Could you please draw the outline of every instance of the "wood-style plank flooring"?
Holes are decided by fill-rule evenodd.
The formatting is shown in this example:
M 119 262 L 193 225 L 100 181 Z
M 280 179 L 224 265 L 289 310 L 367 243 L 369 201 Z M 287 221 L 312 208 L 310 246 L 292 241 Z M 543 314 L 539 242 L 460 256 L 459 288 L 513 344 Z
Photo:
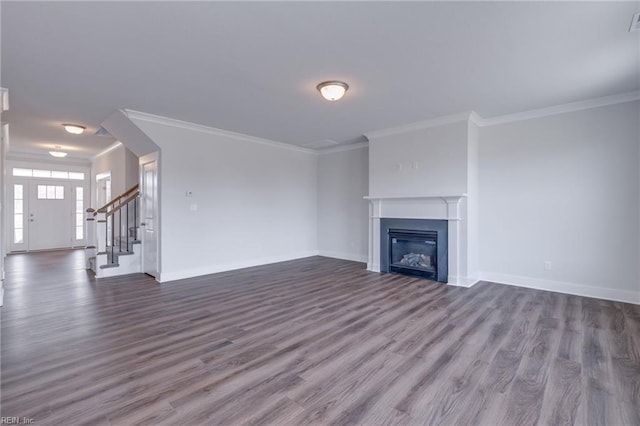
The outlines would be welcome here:
M 11 255 L 6 260 L 5 305 L 1 310 L 1 415 L 33 418 L 37 425 L 95 425 L 304 424 L 583 425 L 640 425 L 640 306 L 481 282 L 470 289 L 450 287 L 425 280 L 366 272 L 363 264 L 317 257 L 207 276 L 159 285 L 143 274 L 97 281 L 83 269 L 83 251 Z

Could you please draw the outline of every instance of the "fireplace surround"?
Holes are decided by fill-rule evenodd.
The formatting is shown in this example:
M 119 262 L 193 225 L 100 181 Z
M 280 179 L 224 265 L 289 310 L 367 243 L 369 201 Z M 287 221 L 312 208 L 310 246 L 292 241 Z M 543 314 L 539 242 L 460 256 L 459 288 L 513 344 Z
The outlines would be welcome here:
M 401 219 L 410 220 L 417 219 L 441 221 L 443 225 L 446 224 L 446 242 L 447 258 L 446 262 L 439 261 L 438 265 L 447 265 L 446 280 L 438 276 L 438 281 L 445 282 L 450 285 L 469 287 L 478 281 L 470 272 L 476 270 L 470 267 L 471 256 L 475 253 L 474 249 L 476 242 L 474 232 L 469 231 L 475 228 L 475 212 L 469 213 L 469 208 L 467 202 L 467 193 L 447 195 L 381 196 L 368 196 L 364 198 L 370 202 L 369 219 L 369 236 L 367 270 L 378 272 L 382 271 L 382 258 L 381 251 L 385 250 L 386 244 L 381 243 L 382 221 L 386 219 Z M 471 214 L 472 221 L 468 220 Z

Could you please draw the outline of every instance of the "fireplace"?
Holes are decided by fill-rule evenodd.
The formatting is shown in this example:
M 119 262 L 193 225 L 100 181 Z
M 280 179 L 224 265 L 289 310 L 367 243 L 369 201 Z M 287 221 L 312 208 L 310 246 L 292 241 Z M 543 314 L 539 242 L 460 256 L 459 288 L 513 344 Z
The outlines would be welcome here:
M 427 278 L 433 280 L 437 280 L 437 232 L 395 229 L 389 229 L 387 238 L 389 246 L 389 272 L 397 273 Z
M 382 218 L 380 228 L 380 271 L 420 277 L 446 283 L 448 276 L 448 220 Z

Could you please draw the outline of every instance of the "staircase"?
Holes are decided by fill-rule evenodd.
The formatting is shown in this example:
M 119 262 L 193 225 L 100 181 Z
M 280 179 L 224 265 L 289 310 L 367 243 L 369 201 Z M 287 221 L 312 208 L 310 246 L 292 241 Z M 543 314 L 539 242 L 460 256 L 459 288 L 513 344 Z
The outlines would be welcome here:
M 86 267 L 94 272 L 97 278 L 109 277 L 141 272 L 141 244 L 138 238 L 139 232 L 139 186 L 137 185 L 115 198 L 104 206 L 96 210 L 92 208 L 87 209 L 87 245 L 85 249 Z

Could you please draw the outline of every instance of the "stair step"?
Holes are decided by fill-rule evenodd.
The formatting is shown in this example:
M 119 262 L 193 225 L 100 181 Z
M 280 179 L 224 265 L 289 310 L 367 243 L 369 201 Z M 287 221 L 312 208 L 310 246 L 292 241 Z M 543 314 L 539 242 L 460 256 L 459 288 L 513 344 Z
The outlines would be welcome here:
M 117 263 L 111 263 L 113 264 L 108 264 L 102 265 L 101 264 L 100 269 L 104 269 L 111 268 L 119 267 L 119 264 Z

